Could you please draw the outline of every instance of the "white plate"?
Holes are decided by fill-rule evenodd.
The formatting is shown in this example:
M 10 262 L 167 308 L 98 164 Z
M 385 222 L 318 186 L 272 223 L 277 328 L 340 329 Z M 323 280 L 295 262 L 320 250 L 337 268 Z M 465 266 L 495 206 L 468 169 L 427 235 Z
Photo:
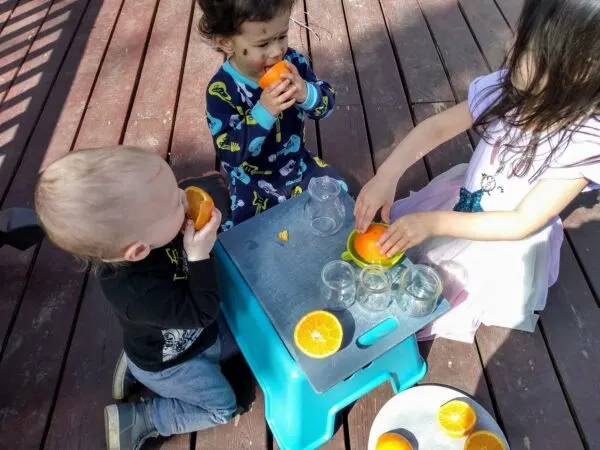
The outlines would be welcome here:
M 491 415 L 480 405 L 471 398 L 460 392 L 450 388 L 434 385 L 422 385 L 404 391 L 391 398 L 382 408 L 377 415 L 371 428 L 368 444 L 368 450 L 375 450 L 375 445 L 378 438 L 383 433 L 395 430 L 410 440 L 414 450 L 463 450 L 466 438 L 459 439 L 447 437 L 437 424 L 437 414 L 439 407 L 451 400 L 462 400 L 470 404 L 474 409 L 477 415 L 477 423 L 475 430 L 486 430 L 497 434 L 504 442 L 507 449 L 509 448 L 506 438 L 498 425 Z

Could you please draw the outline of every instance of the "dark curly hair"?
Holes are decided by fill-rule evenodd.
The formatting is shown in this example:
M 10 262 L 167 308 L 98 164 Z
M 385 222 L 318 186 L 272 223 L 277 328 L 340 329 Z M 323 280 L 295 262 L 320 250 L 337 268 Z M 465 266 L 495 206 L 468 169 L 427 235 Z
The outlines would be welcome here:
M 280 11 L 292 8 L 295 0 L 196 0 L 203 13 L 199 23 L 199 31 L 205 38 L 210 39 L 216 36 L 230 37 L 239 33 L 241 25 L 245 22 L 250 21 L 267 21 L 273 19 Z

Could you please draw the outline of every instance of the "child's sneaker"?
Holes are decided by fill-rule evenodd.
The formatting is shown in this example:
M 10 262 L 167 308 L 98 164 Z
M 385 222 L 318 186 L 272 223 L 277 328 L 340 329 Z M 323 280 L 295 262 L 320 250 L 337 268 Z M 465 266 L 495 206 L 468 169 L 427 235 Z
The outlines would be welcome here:
M 129 370 L 127 363 L 127 358 L 123 350 L 121 353 L 116 365 L 113 376 L 112 391 L 112 395 L 115 400 L 122 400 L 128 398 L 136 389 L 140 387 L 140 383 L 136 380 Z
M 159 435 L 154 426 L 152 420 L 151 410 L 152 404 L 152 400 L 143 400 L 139 402 L 105 406 L 105 426 L 107 450 L 139 450 L 146 439 L 158 437 Z

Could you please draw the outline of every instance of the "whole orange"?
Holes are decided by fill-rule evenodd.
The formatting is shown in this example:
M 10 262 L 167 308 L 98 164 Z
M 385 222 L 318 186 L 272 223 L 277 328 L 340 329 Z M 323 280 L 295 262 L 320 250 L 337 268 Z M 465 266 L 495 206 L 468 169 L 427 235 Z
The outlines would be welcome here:
M 271 67 L 260 79 L 258 85 L 263 89 L 264 89 L 278 81 L 282 80 L 281 75 L 284 73 L 288 73 L 290 72 L 285 61 L 282 60 Z
M 413 448 L 409 441 L 403 436 L 392 432 L 388 432 L 381 435 L 378 439 L 374 450 L 413 450 Z
M 387 229 L 386 225 L 373 223 L 367 229 L 364 233 L 357 233 L 357 234 L 354 240 L 354 247 L 358 255 L 368 263 L 378 263 L 389 258 L 384 254 L 380 253 L 380 248 L 377 242 Z
M 194 223 L 195 230 L 201 229 L 210 219 L 215 205 L 213 200 L 207 192 L 200 188 L 192 186 L 185 189 L 186 198 L 188 203 L 188 208 L 187 215 Z

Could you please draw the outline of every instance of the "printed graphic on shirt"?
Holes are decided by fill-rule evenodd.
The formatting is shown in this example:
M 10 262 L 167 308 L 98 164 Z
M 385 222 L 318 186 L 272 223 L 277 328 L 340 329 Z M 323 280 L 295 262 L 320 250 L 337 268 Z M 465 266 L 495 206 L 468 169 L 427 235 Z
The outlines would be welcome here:
M 170 360 L 176 357 L 188 349 L 196 340 L 202 332 L 202 329 L 181 330 L 173 329 L 163 330 L 162 331 L 164 342 L 162 353 L 162 361 L 165 362 Z
M 166 254 L 170 261 L 175 267 L 173 278 L 173 281 L 188 280 L 188 272 L 187 259 L 184 254 L 177 249 L 168 247 L 165 250 Z

